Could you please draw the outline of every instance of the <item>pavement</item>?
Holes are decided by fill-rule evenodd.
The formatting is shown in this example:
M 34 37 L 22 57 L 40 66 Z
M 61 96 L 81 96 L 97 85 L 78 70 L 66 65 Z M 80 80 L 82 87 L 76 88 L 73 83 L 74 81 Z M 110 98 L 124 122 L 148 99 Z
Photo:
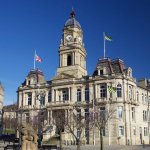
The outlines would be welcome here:
M 150 145 L 144 145 L 146 146 L 140 145 L 129 146 L 119 145 L 113 145 L 109 146 L 104 146 L 103 150 L 150 150 Z M 100 150 L 100 148 L 97 144 L 97 146 L 89 145 L 84 145 L 86 146 L 81 146 L 81 150 Z M 75 146 L 66 146 L 62 149 L 65 150 L 75 150 L 78 148 Z M 8 144 L 10 143 L 8 142 L 5 143 L 5 145 L 3 141 L 0 141 L 0 150 L 4 150 L 4 147 Z M 12 144 L 11 142 L 10 144 Z
M 138 145 L 130 146 L 116 145 L 112 145 L 110 146 L 104 146 L 103 150 L 150 150 L 150 145 L 145 145 L 143 148 L 143 145 Z M 97 144 L 97 146 L 87 145 L 85 146 L 81 146 L 81 150 L 100 150 L 100 148 Z M 66 148 L 65 146 L 63 150 L 75 150 L 78 148 L 75 146 L 67 146 Z

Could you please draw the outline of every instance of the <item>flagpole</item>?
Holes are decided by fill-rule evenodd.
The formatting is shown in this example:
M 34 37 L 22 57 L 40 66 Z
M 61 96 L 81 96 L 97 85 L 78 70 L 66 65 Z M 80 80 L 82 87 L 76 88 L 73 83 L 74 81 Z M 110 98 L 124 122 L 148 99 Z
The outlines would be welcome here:
M 103 32 L 104 42 L 104 59 L 105 57 L 106 50 L 105 43 L 105 32 Z
M 36 50 L 34 53 L 34 71 L 35 69 L 35 60 Z

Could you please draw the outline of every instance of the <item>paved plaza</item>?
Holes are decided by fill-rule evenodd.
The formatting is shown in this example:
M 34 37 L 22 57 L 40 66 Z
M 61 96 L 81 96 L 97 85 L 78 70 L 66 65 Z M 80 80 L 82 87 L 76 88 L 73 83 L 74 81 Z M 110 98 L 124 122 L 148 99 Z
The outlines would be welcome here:
M 145 145 L 143 148 L 143 145 L 130 146 L 116 145 L 112 145 L 110 146 L 104 146 L 104 149 L 102 150 L 150 150 L 150 145 Z M 97 146 L 87 145 L 85 146 L 81 146 L 81 150 L 100 150 L 100 149 L 98 145 Z M 68 147 L 64 147 L 63 150 L 75 150 L 78 148 L 75 146 L 66 146 Z M 0 150 L 4 150 L 4 146 L 5 146 L 10 143 L 6 142 L 5 145 L 1 140 L 0 142 Z
M 115 145 L 111 146 L 104 146 L 104 150 L 150 150 L 150 145 L 146 145 L 143 147 L 142 145 L 130 146 Z M 100 150 L 99 146 L 94 146 L 89 145 L 85 146 L 81 146 L 81 150 Z M 64 148 L 64 150 L 76 150 L 76 146 L 69 146 L 71 147 L 67 146 L 69 147 Z

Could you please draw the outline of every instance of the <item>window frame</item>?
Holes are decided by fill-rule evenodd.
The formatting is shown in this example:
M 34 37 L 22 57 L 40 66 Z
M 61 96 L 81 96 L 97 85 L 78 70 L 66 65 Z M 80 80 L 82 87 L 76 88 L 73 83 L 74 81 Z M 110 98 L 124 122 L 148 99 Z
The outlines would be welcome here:
M 107 89 L 105 85 L 100 85 L 100 98 L 107 98 Z
M 82 93 L 81 92 L 81 88 L 77 88 L 77 102 L 81 102 L 81 97 Z
M 27 97 L 28 101 L 28 105 L 30 105 L 31 107 L 32 103 L 32 92 L 28 92 L 30 93 L 27 93 L 28 99 Z
M 121 84 L 118 84 L 117 87 L 117 97 L 121 98 L 122 96 L 122 88 Z

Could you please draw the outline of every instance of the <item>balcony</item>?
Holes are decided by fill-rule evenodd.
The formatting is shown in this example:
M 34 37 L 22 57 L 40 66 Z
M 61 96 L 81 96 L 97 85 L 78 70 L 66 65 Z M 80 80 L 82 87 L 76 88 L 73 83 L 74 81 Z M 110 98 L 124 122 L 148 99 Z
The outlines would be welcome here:
M 68 100 L 64 100 L 66 101 L 54 101 L 46 104 L 47 107 L 52 106 L 67 106 L 73 103 Z
M 108 98 L 104 97 L 106 98 L 96 98 L 96 102 L 100 103 L 104 103 L 108 101 Z

